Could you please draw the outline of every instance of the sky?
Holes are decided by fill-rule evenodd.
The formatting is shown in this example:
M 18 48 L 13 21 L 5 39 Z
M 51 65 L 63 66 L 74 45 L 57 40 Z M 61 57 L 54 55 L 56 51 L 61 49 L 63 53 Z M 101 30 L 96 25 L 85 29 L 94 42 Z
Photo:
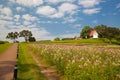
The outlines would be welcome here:
M 88 25 L 92 27 L 103 24 L 106 25 L 120 28 L 120 0 L 0 0 L 0 40 L 6 40 L 6 35 L 7 37 L 8 32 L 15 32 L 15 31 L 19 32 L 23 30 L 30 30 L 37 41 L 42 40 L 52 40 L 56 37 L 64 38 L 69 37 L 79 36 L 80 34 L 80 32 L 84 26 Z M 23 40 L 23 38 L 18 39 L 21 40 Z

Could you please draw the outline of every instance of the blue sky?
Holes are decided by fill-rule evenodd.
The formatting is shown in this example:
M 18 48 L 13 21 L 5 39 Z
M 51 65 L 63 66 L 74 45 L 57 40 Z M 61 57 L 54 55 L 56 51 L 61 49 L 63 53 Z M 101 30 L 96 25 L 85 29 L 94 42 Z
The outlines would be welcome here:
M 25 30 L 29 30 L 32 31 L 34 38 L 35 36 L 37 40 L 42 40 L 53 39 L 56 37 L 64 38 L 65 37 L 70 37 L 79 36 L 81 29 L 86 25 L 90 25 L 88 26 L 94 27 L 97 25 L 103 24 L 114 27 L 120 27 L 120 0 L 0 0 L 0 40 L 6 40 L 5 38 L 8 32 Z

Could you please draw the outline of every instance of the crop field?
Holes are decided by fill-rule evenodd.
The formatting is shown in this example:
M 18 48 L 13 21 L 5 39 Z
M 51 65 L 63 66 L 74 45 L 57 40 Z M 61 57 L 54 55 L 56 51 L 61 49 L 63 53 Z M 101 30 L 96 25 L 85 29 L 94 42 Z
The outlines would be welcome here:
M 20 53 L 20 58 L 22 58 L 18 60 L 24 64 L 24 60 L 25 61 L 29 60 L 26 58 L 32 59 L 32 57 L 25 57 L 25 55 L 29 55 L 30 56 L 28 53 L 28 51 L 25 53 L 23 52 L 26 51 L 25 46 L 29 49 L 27 50 L 30 50 L 41 59 L 40 64 L 42 60 L 43 65 L 44 63 L 50 66 L 55 66 L 58 72 L 59 76 L 59 80 L 120 80 L 120 46 L 112 45 L 98 45 L 100 46 L 92 45 L 84 45 L 80 46 L 61 44 L 40 44 L 32 43 L 28 44 L 26 43 L 22 43 L 21 46 L 24 46 L 24 49 L 19 49 L 23 51 L 21 52 Z M 21 69 L 20 71 L 19 69 L 19 75 L 23 75 L 25 76 L 25 73 L 22 73 Z M 31 62 L 33 62 L 33 60 L 30 60 L 27 64 Z M 30 79 L 33 80 L 39 80 L 37 79 Z M 38 65 L 35 63 L 34 61 L 34 65 Z M 31 68 L 32 71 L 34 71 L 33 68 Z M 35 71 L 39 71 L 38 69 Z M 31 66 L 28 68 L 30 69 Z M 32 74 L 34 72 L 30 73 Z M 18 66 L 21 67 L 23 66 Z M 33 65 L 32 67 L 34 67 Z M 24 76 L 20 76 L 22 77 Z M 22 59 L 23 58 L 25 59 Z

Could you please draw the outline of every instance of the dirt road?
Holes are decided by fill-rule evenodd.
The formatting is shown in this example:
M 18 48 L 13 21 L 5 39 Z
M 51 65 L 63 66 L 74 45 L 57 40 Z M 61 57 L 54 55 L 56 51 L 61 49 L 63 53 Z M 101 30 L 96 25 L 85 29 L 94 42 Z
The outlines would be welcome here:
M 14 44 L 8 49 L 4 52 L 5 53 L 0 54 L 0 80 L 13 80 L 14 68 L 15 63 L 16 65 L 16 60 L 17 48 L 18 44 L 16 43 Z

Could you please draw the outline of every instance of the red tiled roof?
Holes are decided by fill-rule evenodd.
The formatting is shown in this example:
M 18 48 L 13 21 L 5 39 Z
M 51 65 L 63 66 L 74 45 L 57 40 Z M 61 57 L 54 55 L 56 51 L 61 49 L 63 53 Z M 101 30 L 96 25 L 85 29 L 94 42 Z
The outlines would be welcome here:
M 94 32 L 96 32 L 96 30 L 92 30 L 89 35 L 89 36 L 93 36 Z

